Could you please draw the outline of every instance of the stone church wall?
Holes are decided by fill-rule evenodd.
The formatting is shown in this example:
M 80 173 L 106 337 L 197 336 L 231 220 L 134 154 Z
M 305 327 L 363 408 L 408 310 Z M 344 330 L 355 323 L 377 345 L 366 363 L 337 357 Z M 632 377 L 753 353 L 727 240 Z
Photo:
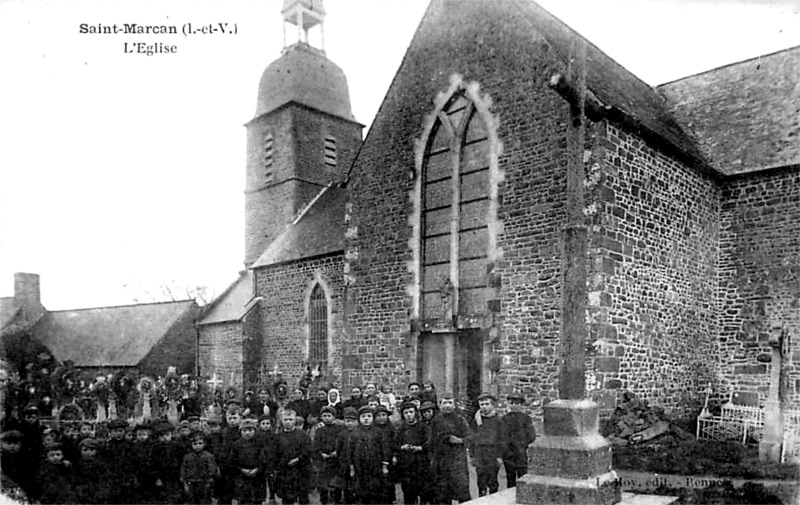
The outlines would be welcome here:
M 341 368 L 341 322 L 343 282 L 341 253 L 254 269 L 257 294 L 262 297 L 260 320 L 263 343 L 261 367 L 261 380 L 268 383 L 271 374 L 277 370 L 291 387 L 295 387 L 306 370 L 308 351 L 307 307 L 312 288 L 319 281 L 330 298 L 329 341 L 328 369 L 325 375 L 326 380 L 340 386 Z
M 241 388 L 243 383 L 242 326 L 239 322 L 226 322 L 199 326 L 198 330 L 199 334 L 198 351 L 200 374 L 207 377 L 212 377 L 216 374 L 217 379 L 223 381 L 222 387 L 228 387 L 233 377 L 233 383 L 237 388 Z
M 792 404 L 800 403 L 800 167 L 793 167 L 734 177 L 727 181 L 722 191 L 721 211 L 720 294 L 720 341 L 723 378 L 717 393 L 725 398 L 732 391 L 758 392 L 763 403 L 769 389 L 771 365 L 770 337 L 775 337 L 784 327 L 793 338 L 792 349 L 786 359 L 790 360 L 786 389 Z
M 459 74 L 465 83 L 478 83 L 480 95 L 491 103 L 490 113 L 498 119 L 498 136 L 502 146 L 498 165 L 506 180 L 500 183 L 498 199 L 499 243 L 503 257 L 491 265 L 492 283 L 500 286 L 499 312 L 494 316 L 502 328 L 484 358 L 484 370 L 493 356 L 501 359 L 500 369 L 485 389 L 496 388 L 502 395 L 514 388 L 544 402 L 556 398 L 560 325 L 561 230 L 564 220 L 567 104 L 546 85 L 550 75 L 563 69 L 550 48 L 519 16 L 473 15 L 452 9 L 445 19 L 423 25 L 406 56 L 355 165 L 351 191 L 346 268 L 351 285 L 348 295 L 349 346 L 358 353 L 375 357 L 370 360 L 353 357 L 354 370 L 349 373 L 361 380 L 392 379 L 402 389 L 411 378 L 418 379 L 416 322 L 410 320 L 413 283 L 408 264 L 412 260 L 410 215 L 414 205 L 409 199 L 413 184 L 415 159 L 425 119 L 433 110 L 434 97 L 449 88 L 452 75 Z M 490 8 L 481 3 L 470 3 L 470 9 Z
M 618 389 L 628 389 L 654 404 L 673 409 L 686 405 L 699 395 L 718 372 L 716 267 L 718 260 L 718 181 L 660 153 L 635 136 L 603 122 L 597 129 L 598 142 L 587 174 L 596 200 L 590 233 L 589 305 L 591 361 L 588 388 L 605 408 L 614 408 L 613 400 Z

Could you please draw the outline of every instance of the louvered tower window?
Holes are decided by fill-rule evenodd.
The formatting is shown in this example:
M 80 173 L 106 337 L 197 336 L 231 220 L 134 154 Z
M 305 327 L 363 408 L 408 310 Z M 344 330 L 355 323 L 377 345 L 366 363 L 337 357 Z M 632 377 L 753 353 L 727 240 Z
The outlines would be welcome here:
M 328 306 L 326 297 L 321 285 L 317 283 L 312 291 L 309 304 L 309 356 L 308 361 L 312 366 L 319 365 L 323 370 L 327 367 L 328 357 Z
M 265 181 L 270 182 L 273 177 L 273 148 L 274 140 L 272 134 L 266 134 L 264 141 L 264 148 L 263 153 L 264 157 L 265 177 Z
M 337 157 L 336 138 L 332 136 L 326 136 L 324 143 L 324 157 L 325 165 L 329 167 L 337 167 Z

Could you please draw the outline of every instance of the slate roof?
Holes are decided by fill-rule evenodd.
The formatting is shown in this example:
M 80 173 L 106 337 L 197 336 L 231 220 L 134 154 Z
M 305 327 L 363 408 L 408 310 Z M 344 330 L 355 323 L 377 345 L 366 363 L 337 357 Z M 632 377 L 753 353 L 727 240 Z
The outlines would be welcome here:
M 271 243 L 251 268 L 256 268 L 344 250 L 344 209 L 346 198 L 346 192 L 342 188 L 328 186 L 320 191 L 316 199 L 309 204 L 308 208 Z
M 603 104 L 613 107 L 608 118 L 625 118 L 626 128 L 644 136 L 654 135 L 674 148 L 694 162 L 703 166 L 709 166 L 694 140 L 677 121 L 665 99 L 653 88 L 641 80 L 607 55 L 577 32 L 534 2 L 529 0 L 514 0 L 519 12 L 527 19 L 531 26 L 542 34 L 553 49 L 565 63 L 569 60 L 573 40 L 585 40 L 587 44 L 586 69 L 586 85 Z
M 282 55 L 265 69 L 260 80 L 256 112 L 256 117 L 274 110 L 290 102 L 296 102 L 350 121 L 355 121 L 351 108 L 347 79 L 342 69 L 328 59 L 323 52 L 303 43 L 297 43 L 285 49 Z
M 72 360 L 76 366 L 137 366 L 150 351 L 186 313 L 196 305 L 193 300 L 184 301 L 59 311 L 53 311 L 45 314 L 33 330 L 33 337 L 48 348 L 59 361 Z
M 703 151 L 711 161 L 714 168 L 725 174 L 737 174 L 800 163 L 800 46 L 725 66 L 661 85 L 658 89 L 669 101 L 677 117 L 696 137 Z
M 198 324 L 203 325 L 233 321 L 239 321 L 246 313 L 253 298 L 253 276 L 252 272 L 248 270 L 241 273 L 238 279 L 231 284 L 228 288 L 213 301 L 205 316 Z
M 14 297 L 2 297 L 0 300 L 0 330 L 13 321 L 20 307 L 18 305 Z

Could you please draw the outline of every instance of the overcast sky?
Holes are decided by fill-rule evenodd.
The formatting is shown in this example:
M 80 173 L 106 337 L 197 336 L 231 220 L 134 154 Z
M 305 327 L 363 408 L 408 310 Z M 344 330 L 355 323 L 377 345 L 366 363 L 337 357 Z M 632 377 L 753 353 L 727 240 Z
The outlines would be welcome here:
M 51 310 L 131 303 L 158 284 L 207 285 L 220 293 L 242 268 L 245 152 L 245 127 L 255 111 L 258 80 L 265 67 L 279 56 L 283 45 L 282 0 L 115 0 L 0 0 L 0 296 L 12 296 L 14 271 L 40 273 L 43 302 Z M 800 44 L 800 0 L 721 1 L 697 0 L 543 0 L 538 2 L 647 83 L 653 85 Z M 427 0 L 326 0 L 325 47 L 329 58 L 343 68 L 348 78 L 354 114 L 360 122 L 370 125 L 427 5 Z M 236 34 L 141 36 L 79 34 L 80 23 L 110 25 L 122 23 L 192 25 L 235 24 Z M 124 53 L 125 42 L 161 43 L 177 46 L 177 53 L 150 56 Z

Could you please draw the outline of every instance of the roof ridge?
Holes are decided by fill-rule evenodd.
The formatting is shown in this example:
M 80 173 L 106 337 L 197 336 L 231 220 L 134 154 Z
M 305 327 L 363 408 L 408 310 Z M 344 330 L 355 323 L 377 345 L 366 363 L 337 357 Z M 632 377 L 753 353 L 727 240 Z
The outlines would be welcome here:
M 742 60 L 728 63 L 723 65 L 702 71 L 656 85 L 656 89 L 672 84 L 705 74 L 717 71 L 726 68 L 769 57 L 774 56 L 780 53 L 787 52 L 794 50 L 800 49 L 800 45 L 798 45 L 776 51 L 756 56 Z
M 48 313 L 65 312 L 72 312 L 94 310 L 101 309 L 120 308 L 140 306 L 159 305 L 174 304 L 178 304 L 190 302 L 194 302 L 193 298 L 192 299 L 178 300 L 154 302 L 134 303 L 126 304 L 95 307 L 88 307 L 73 309 L 47 310 Z

